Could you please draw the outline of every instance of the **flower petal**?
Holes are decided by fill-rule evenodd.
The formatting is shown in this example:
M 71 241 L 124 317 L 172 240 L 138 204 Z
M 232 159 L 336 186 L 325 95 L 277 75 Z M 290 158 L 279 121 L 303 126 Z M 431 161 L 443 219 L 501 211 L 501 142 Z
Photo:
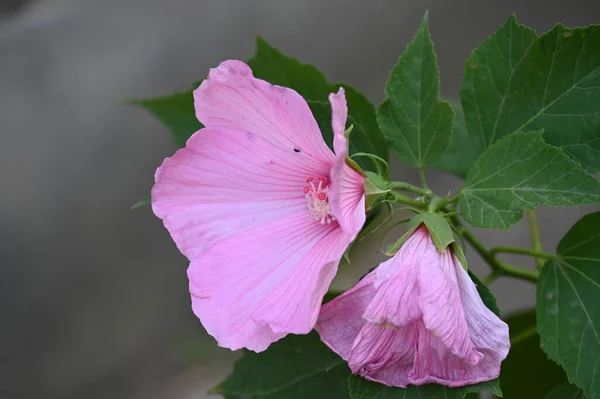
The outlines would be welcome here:
M 375 278 L 374 273 L 369 273 L 352 288 L 322 306 L 319 316 L 317 324 L 315 328 L 320 335 L 322 341 L 341 357 L 348 361 L 354 340 L 361 330 L 368 323 L 361 316 L 375 293 L 375 289 L 372 283 Z
M 372 324 L 392 326 L 398 328 L 409 325 L 417 320 L 422 318 L 422 313 L 419 304 L 419 298 L 418 273 L 415 264 L 403 262 L 402 258 L 396 256 L 381 264 L 378 268 L 383 268 L 390 267 L 388 263 L 398 263 L 392 267 L 398 271 L 385 281 L 377 281 L 375 285 L 377 290 L 371 301 L 363 314 L 363 318 Z
M 469 328 L 471 340 L 473 344 L 484 356 L 483 361 L 476 366 L 475 372 L 488 379 L 496 378 L 500 372 L 500 364 L 506 357 L 509 351 L 510 346 L 509 329 L 507 324 L 485 306 L 477 290 L 475 285 L 467 273 L 461 266 L 459 262 L 455 261 L 456 274 L 458 278 L 458 282 L 460 291 L 461 301 Z
M 330 203 L 332 211 L 344 231 L 356 235 L 361 229 L 366 219 L 366 214 L 364 188 L 364 177 L 345 162 L 348 154 L 348 144 L 345 135 L 345 128 L 348 110 L 343 88 L 340 88 L 337 94 L 330 94 L 329 98 L 332 108 L 332 124 L 334 135 L 335 162 L 331 171 L 331 179 Z
M 469 329 L 462 304 L 457 280 L 455 262 L 461 267 L 449 248 L 443 253 L 439 253 L 430 237 L 428 235 L 428 245 L 421 255 L 420 264 L 418 268 L 419 276 L 420 295 L 419 299 L 425 328 L 433 333 L 454 355 L 472 365 L 476 365 L 482 360 L 483 356 L 474 346 L 470 338 Z
M 206 127 L 223 127 L 250 133 L 259 136 L 268 141 L 290 151 L 298 150 L 322 163 L 330 165 L 334 158 L 332 153 L 323 140 L 318 126 L 305 100 L 294 90 L 274 85 L 262 80 L 254 78 L 251 70 L 245 63 L 235 60 L 230 60 L 222 63 L 216 68 L 211 69 L 208 77 L 194 93 L 196 116 Z
M 205 128 L 193 135 L 188 141 L 185 148 L 179 150 L 170 158 L 166 159 L 156 173 L 156 182 L 152 190 L 152 204 L 154 212 L 163 221 L 181 252 L 191 259 L 216 243 L 230 236 L 278 219 L 285 219 L 287 215 L 301 213 L 306 217 L 306 202 L 302 189 L 306 177 L 327 174 L 327 168 L 300 153 L 285 150 L 258 136 L 229 129 Z
M 337 270 L 337 265 L 349 241 L 349 237 L 333 224 L 323 225 L 307 218 L 305 214 L 300 213 L 284 220 L 275 220 L 269 223 L 233 236 L 213 246 L 193 260 L 188 271 L 194 311 L 210 334 L 216 338 L 220 346 L 236 349 L 243 347 L 259 352 L 267 348 L 269 344 L 289 333 L 304 334 L 310 332 L 316 321 L 322 300 Z
M 406 387 L 409 373 L 411 372 L 416 350 L 416 338 L 410 328 L 399 329 L 367 324 L 361 331 L 355 340 L 348 363 L 353 373 L 360 375 L 367 379 L 388 385 Z

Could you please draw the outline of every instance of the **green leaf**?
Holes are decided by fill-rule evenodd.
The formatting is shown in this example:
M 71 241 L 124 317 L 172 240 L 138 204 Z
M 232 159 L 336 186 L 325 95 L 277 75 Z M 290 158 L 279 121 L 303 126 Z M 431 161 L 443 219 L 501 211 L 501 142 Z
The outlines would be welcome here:
M 292 57 L 286 56 L 259 37 L 257 41 L 257 53 L 247 62 L 253 71 L 255 77 L 265 80 L 273 84 L 284 86 L 294 89 L 308 101 L 327 143 L 331 143 L 331 111 L 328 99 L 329 94 L 337 92 L 339 87 L 344 87 L 348 106 L 348 119 L 347 126 L 354 125 L 349 146 L 351 156 L 356 152 L 365 152 L 377 155 L 386 160 L 388 159 L 388 148 L 378 126 L 373 105 L 360 93 L 350 86 L 343 84 L 330 84 L 320 70 L 311 65 L 304 64 Z M 373 171 L 377 170 L 372 160 L 367 158 L 362 158 L 355 160 L 362 168 Z M 326 106 L 329 110 L 328 119 L 326 119 L 327 114 L 324 108 Z
M 525 399 L 542 398 L 556 385 L 567 380 L 565 372 L 554 362 L 548 359 L 546 355 L 540 348 L 540 338 L 536 331 L 536 317 L 535 308 L 508 316 L 505 320 L 509 327 L 511 339 L 511 348 L 507 357 L 503 362 L 501 367 L 500 384 L 505 397 L 511 399 Z
M 533 30 L 517 23 L 513 14 L 500 29 L 474 50 L 468 61 L 461 88 L 461 98 L 469 134 L 478 144 L 480 154 L 503 136 L 520 131 L 544 129 L 545 138 L 548 143 L 561 147 L 573 159 L 582 164 L 589 173 L 600 171 L 600 25 L 570 30 L 559 24 L 539 39 Z
M 196 118 L 192 90 L 196 88 L 199 84 L 195 84 L 192 89 L 186 92 L 180 92 L 174 93 L 168 96 L 152 98 L 140 100 L 133 100 L 132 103 L 137 104 L 151 113 L 171 130 L 173 134 L 178 147 L 183 147 L 190 136 L 197 131 L 204 127 Z
M 333 92 L 332 86 L 327 80 L 322 72 L 312 65 L 302 63 L 295 58 L 287 56 L 268 43 L 260 37 L 257 37 L 257 44 L 255 56 L 248 60 L 248 64 L 251 68 L 255 77 L 265 80 L 273 84 L 294 89 L 303 97 L 307 100 L 327 101 L 329 93 Z
M 335 355 L 321 342 L 317 333 L 314 331 L 307 335 L 291 335 L 282 340 L 272 344 L 268 350 L 262 353 L 246 352 L 242 358 L 235 363 L 233 373 L 223 382 L 210 392 L 223 395 L 225 399 L 249 399 L 253 398 L 268 399 L 327 399 L 348 398 L 348 391 L 347 380 L 350 375 L 350 371 L 345 362 Z
M 384 135 L 390 143 L 395 154 L 404 162 L 410 166 L 419 167 L 430 165 L 438 159 L 447 147 L 451 135 L 454 112 L 449 104 L 439 99 L 439 77 L 435 54 L 428 28 L 428 18 L 426 14 L 416 35 L 405 51 L 392 71 L 385 90 L 387 98 L 379 107 L 377 113 L 377 120 Z
M 600 221 L 600 211 L 585 216 L 576 223 L 561 240 L 557 248 L 558 258 L 546 262 L 537 285 L 538 331 L 541 337 L 541 347 L 549 356 L 566 370 L 569 381 L 582 388 L 589 399 L 600 399 L 600 235 L 599 231 Z
M 563 383 L 552 390 L 549 394 L 544 397 L 546 399 L 585 399 L 584 395 L 582 390 L 572 385 L 567 383 Z
M 438 168 L 447 171 L 464 178 L 469 170 L 480 154 L 478 145 L 467 132 L 465 121 L 464 113 L 460 104 L 452 104 L 455 112 L 455 117 L 453 125 L 451 138 L 448 146 L 441 157 L 434 165 Z
M 502 395 L 497 384 L 497 380 L 458 388 L 451 388 L 435 384 L 430 384 L 418 386 L 410 386 L 406 389 L 400 388 L 395 388 L 369 381 L 353 374 L 348 381 L 349 390 L 351 399 L 459 399 L 464 398 L 466 394 L 487 391 Z
M 486 391 L 492 392 L 496 396 L 502 396 L 502 392 L 500 388 L 498 379 L 459 388 L 449 388 L 441 385 L 433 384 L 418 386 L 409 386 L 405 389 L 401 388 L 394 388 L 366 380 L 353 374 L 348 381 L 350 394 L 350 399 L 457 399 L 465 397 L 468 393 L 476 393 Z M 468 273 L 476 285 L 478 292 L 486 306 L 499 317 L 499 311 L 495 299 L 487 287 L 480 282 L 472 273 Z
M 488 309 L 489 309 L 495 314 L 500 317 L 500 310 L 497 305 L 495 298 L 487 286 L 480 281 L 473 273 L 469 272 L 469 275 L 475 285 L 478 292 L 482 300 Z
M 490 147 L 475 163 L 467 175 L 464 189 L 460 197 L 460 205 L 464 218 L 474 226 L 507 230 L 522 218 L 523 211 L 533 209 L 542 204 L 553 206 L 575 206 L 600 202 L 600 183 L 593 177 L 589 175 L 575 162 L 571 160 L 559 149 L 544 143 L 541 130 L 536 132 L 518 132 L 503 138 Z

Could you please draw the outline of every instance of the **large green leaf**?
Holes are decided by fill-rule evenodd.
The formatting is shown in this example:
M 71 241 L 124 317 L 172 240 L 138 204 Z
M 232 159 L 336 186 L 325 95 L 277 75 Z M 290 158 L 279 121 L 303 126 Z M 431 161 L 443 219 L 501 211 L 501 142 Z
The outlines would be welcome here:
M 430 384 L 418 386 L 410 386 L 406 389 L 398 388 L 392 388 L 384 385 L 369 381 L 353 374 L 348 381 L 351 399 L 460 399 L 465 397 L 469 393 L 476 393 L 486 391 L 490 391 L 496 394 L 501 394 L 497 384 L 497 380 L 459 388 L 450 388 L 440 385 L 434 384 Z
M 460 104 L 452 104 L 455 112 L 455 116 L 450 141 L 447 148 L 442 155 L 441 158 L 436 161 L 435 166 L 443 170 L 447 171 L 464 178 L 469 170 L 480 154 L 479 146 L 475 140 L 468 134 L 466 126 L 464 113 Z
M 461 210 L 465 219 L 475 226 L 507 230 L 522 218 L 523 211 L 533 209 L 541 204 L 556 206 L 575 206 L 585 204 L 594 204 L 600 202 L 600 183 L 581 168 L 579 164 L 569 159 L 560 149 L 547 144 L 543 140 L 541 131 L 535 132 L 517 132 L 503 138 L 490 147 L 474 164 L 467 175 L 464 188 L 460 197 Z
M 468 61 L 461 89 L 461 98 L 469 134 L 478 145 L 480 154 L 503 136 L 519 131 L 544 129 L 546 141 L 553 145 L 559 146 L 572 158 L 582 164 L 587 171 L 593 173 L 600 170 L 600 25 L 571 30 L 559 25 L 539 38 L 533 30 L 517 23 L 516 18 L 512 15 L 501 28 L 474 50 Z
M 541 337 L 541 348 L 566 370 L 569 381 L 582 388 L 589 399 L 600 399 L 600 231 L 600 211 L 585 216 L 574 225 L 559 243 L 557 250 L 558 257 L 547 262 L 542 271 L 537 285 L 538 331 Z
M 388 156 L 388 148 L 377 124 L 374 107 L 363 95 L 350 86 L 343 84 L 330 84 L 322 73 L 312 65 L 304 64 L 294 58 L 285 55 L 262 39 L 257 38 L 257 53 L 248 62 L 255 76 L 275 84 L 291 88 L 295 90 L 310 102 L 319 102 L 326 103 L 329 107 L 328 98 L 329 94 L 336 92 L 340 86 L 344 87 L 348 106 L 348 125 L 353 124 L 354 128 L 350 137 L 350 154 L 357 152 L 365 152 L 377 155 L 387 160 Z M 356 158 L 358 164 L 368 170 L 376 170 L 372 160 L 365 158 Z M 329 132 L 331 128 L 331 118 L 327 122 Z M 311 108 L 315 114 L 314 103 L 311 103 Z M 320 127 L 323 129 L 324 123 L 320 123 Z M 323 131 L 326 141 L 328 139 Z
M 554 389 L 543 398 L 546 399 L 585 399 L 584 396 L 583 391 L 575 386 L 567 383 L 563 383 Z
M 131 101 L 150 112 L 170 129 L 174 137 L 178 147 L 183 147 L 190 136 L 195 132 L 201 129 L 203 126 L 196 118 L 195 114 L 192 90 L 196 88 L 199 84 L 195 84 L 189 91 L 183 92 L 178 92 L 167 96 Z
M 459 388 L 449 388 L 441 385 L 433 384 L 418 386 L 410 386 L 406 389 L 389 387 L 381 384 L 375 383 L 354 375 L 348 380 L 351 399 L 394 399 L 398 398 L 407 399 L 457 399 L 464 398 L 466 394 L 488 391 L 498 396 L 502 397 L 502 392 L 500 388 L 498 379 Z M 487 287 L 483 284 L 471 273 L 469 273 L 477 288 L 479 294 L 486 306 L 496 314 L 499 315 L 499 310 L 496 304 L 496 300 Z
M 440 100 L 439 75 L 433 44 L 428 29 L 428 19 L 426 14 L 422 23 L 413 40 L 408 46 L 391 73 L 385 88 L 387 98 L 377 109 L 377 120 L 384 135 L 391 145 L 394 152 L 403 162 L 414 167 L 423 167 L 431 164 L 439 158 L 447 147 L 451 135 L 454 112 L 449 104 Z
M 287 56 L 268 43 L 260 37 L 257 37 L 257 46 L 255 55 L 248 60 L 248 64 L 251 68 L 255 77 L 265 80 L 273 84 L 294 89 L 307 100 L 327 101 L 328 96 L 333 90 L 332 86 L 327 80 L 323 73 L 314 66 L 308 64 L 304 64 L 295 58 Z
M 500 383 L 504 396 L 509 399 L 525 399 L 542 398 L 555 386 L 567 380 L 565 372 L 554 362 L 548 359 L 546 355 L 540 348 L 540 338 L 536 331 L 536 317 L 535 308 L 508 316 L 505 320 L 509 326 L 511 339 L 511 348 L 509 354 L 502 364 L 500 379 Z
M 268 399 L 348 399 L 348 379 L 350 372 L 345 362 L 335 355 L 321 342 L 317 333 L 313 331 L 308 335 L 299 336 L 291 335 L 282 340 L 275 343 L 265 352 L 257 353 L 247 351 L 242 358 L 235 363 L 233 373 L 223 382 L 210 392 L 222 394 L 225 399 L 249 399 L 253 398 Z

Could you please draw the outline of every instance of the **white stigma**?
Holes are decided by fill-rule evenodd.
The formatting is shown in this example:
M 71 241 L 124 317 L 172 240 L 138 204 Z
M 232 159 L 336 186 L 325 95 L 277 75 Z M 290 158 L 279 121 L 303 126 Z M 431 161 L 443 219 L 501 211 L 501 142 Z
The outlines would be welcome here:
M 306 180 L 306 184 L 303 188 L 302 191 L 305 195 L 307 202 L 306 208 L 308 212 L 308 217 L 313 220 L 318 221 L 322 224 L 329 224 L 337 219 L 332 215 L 329 202 L 328 201 L 328 193 L 330 186 L 326 178 L 324 177 L 308 177 Z

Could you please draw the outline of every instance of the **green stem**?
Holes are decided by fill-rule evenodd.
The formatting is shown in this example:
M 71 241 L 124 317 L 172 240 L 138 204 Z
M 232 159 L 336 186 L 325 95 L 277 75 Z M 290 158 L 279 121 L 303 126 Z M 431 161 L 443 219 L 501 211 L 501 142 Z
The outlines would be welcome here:
M 509 276 L 535 282 L 537 282 L 539 275 L 538 271 L 533 271 L 502 263 L 489 251 L 486 248 L 469 230 L 462 228 L 461 234 L 470 244 L 481 257 L 491 266 L 492 270 L 500 275 Z M 452 221 L 458 226 L 463 226 L 457 218 L 453 216 Z
M 429 191 L 431 191 L 428 186 L 427 183 L 425 173 L 425 171 L 423 167 L 422 167 L 418 169 L 420 180 L 423 187 Z
M 484 278 L 482 279 L 482 283 L 486 285 L 486 286 L 493 282 L 494 281 L 499 277 L 500 277 L 500 274 L 495 271 L 494 271 Z
M 521 332 L 514 337 L 510 340 L 511 346 L 515 346 L 515 345 L 520 343 L 537 334 L 537 326 L 533 326 Z
M 510 253 L 531 256 L 535 257 L 539 259 L 552 259 L 556 257 L 555 255 L 534 250 L 523 248 L 511 247 L 500 246 L 489 249 L 490 254 L 494 255 L 501 253 Z
M 459 200 L 460 192 L 458 194 L 452 197 L 442 199 L 438 204 L 436 208 L 436 211 L 440 211 L 441 210 L 446 206 L 450 204 L 456 203 Z
M 389 188 L 393 190 L 393 189 L 411 192 L 425 196 L 431 196 L 432 194 L 431 190 L 422 188 L 405 182 L 391 182 L 389 186 Z
M 537 252 L 542 252 L 541 240 L 536 216 L 535 210 L 530 210 L 526 212 L 528 218 L 531 236 L 533 244 L 533 249 Z M 544 264 L 544 260 L 540 258 L 536 258 L 535 261 L 537 269 L 540 271 Z
M 390 169 L 390 167 L 388 163 L 382 158 L 373 154 L 361 152 L 358 152 L 351 155 L 350 158 L 357 157 L 365 157 L 369 158 L 373 160 L 373 162 L 378 170 L 378 174 L 382 176 L 386 179 L 389 177 Z M 382 173 L 380 166 L 380 164 L 384 165 L 385 169 L 385 173 Z
M 424 207 L 424 203 L 421 201 L 416 200 L 409 197 L 393 191 L 392 192 L 388 193 L 392 195 L 395 202 L 410 205 L 415 207 L 421 209 Z

